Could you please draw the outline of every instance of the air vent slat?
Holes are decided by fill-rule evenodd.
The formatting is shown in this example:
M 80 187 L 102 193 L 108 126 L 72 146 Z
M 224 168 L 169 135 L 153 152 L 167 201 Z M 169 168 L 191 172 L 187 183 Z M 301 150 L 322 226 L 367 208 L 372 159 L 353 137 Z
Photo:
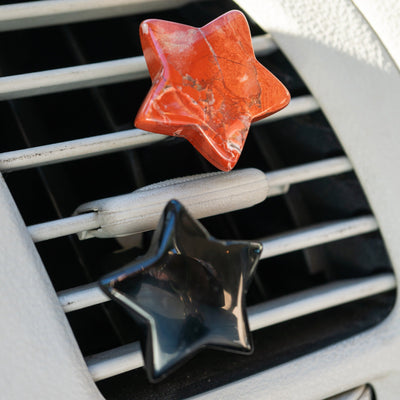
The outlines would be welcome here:
M 56 69 L 4 77 L 0 78 L 0 100 L 8 100 L 65 91 L 134 80 L 140 79 L 148 77 L 148 70 L 143 56 L 139 56 L 129 58 Z M 274 50 L 275 46 L 269 35 L 264 35 L 255 38 L 258 51 L 264 55 Z
M 146 78 L 148 75 L 146 64 L 143 56 L 129 58 L 102 62 L 49 70 L 10 76 L 0 78 L 0 100 L 8 100 L 65 91 L 115 83 Z
M 304 95 L 292 98 L 288 106 L 283 109 L 277 113 L 270 116 L 264 119 L 255 122 L 251 125 L 255 126 L 264 124 L 266 122 L 272 122 L 286 118 L 293 117 L 299 115 L 307 114 L 316 111 L 320 109 L 319 105 L 315 98 L 311 95 Z
M 0 156 L 0 171 L 6 172 L 36 167 L 83 158 L 87 158 L 103 154 L 142 147 L 165 139 L 167 136 L 148 132 L 137 129 L 132 129 L 113 133 L 100 135 L 69 141 L 19 150 L 1 153 Z
M 372 277 L 335 282 L 259 304 L 248 308 L 249 322 L 252 331 L 270 326 L 286 321 L 330 308 L 391 290 L 396 287 L 395 279 L 392 274 L 384 274 Z M 98 381 L 141 367 L 143 362 L 138 343 L 128 345 L 91 356 L 86 359 L 89 370 L 94 380 Z
M 272 186 L 283 186 L 298 183 L 331 175 L 338 174 L 343 172 L 352 170 L 352 166 L 348 158 L 343 156 L 344 157 L 337 157 L 296 166 L 266 173 L 268 177 L 269 183 Z
M 91 283 L 93 284 L 84 285 L 62 291 L 58 293 L 58 297 L 61 305 L 66 313 L 82 309 L 99 304 L 107 302 L 111 299 L 107 296 L 106 296 L 96 283 Z
M 332 223 L 327 223 L 296 231 L 280 235 L 274 238 L 269 238 L 262 240 L 263 250 L 261 258 L 266 258 L 271 257 L 322 244 L 374 231 L 378 229 L 377 222 L 373 216 L 365 216 Z
M 98 228 L 98 221 L 96 213 L 87 213 L 58 220 L 50 221 L 43 224 L 39 224 L 29 227 L 28 228 L 34 242 L 46 240 L 49 238 L 54 238 L 66 236 L 87 229 L 94 229 Z M 91 226 L 91 228 L 87 227 Z
M 348 220 L 328 223 L 309 227 L 300 231 L 295 231 L 287 232 L 277 237 L 272 237 L 261 239 L 263 246 L 263 251 L 261 258 L 263 259 L 314 246 L 371 232 L 379 229 L 373 216 L 367 216 L 365 217 L 353 218 Z M 108 301 L 110 299 L 94 284 L 90 284 L 66 290 L 59 293 L 59 300 L 65 312 L 70 312 Z
M 36 1 L 0 6 L 0 31 L 6 31 L 48 26 L 60 24 L 121 16 L 125 15 L 142 13 L 175 8 L 187 4 L 191 0 L 169 0 L 168 2 L 163 0 L 46 0 L 42 1 Z
M 273 181 L 269 182 L 269 178 L 270 174 L 276 174 L 276 172 L 264 174 L 266 175 L 265 185 L 268 185 L 269 196 L 280 194 L 285 192 L 291 184 L 318 178 L 325 177 L 351 171 L 352 168 L 350 163 L 346 157 L 335 158 L 280 170 L 279 181 L 277 186 Z M 28 227 L 30 233 L 33 241 L 38 242 L 85 231 L 100 228 L 100 223 L 95 224 L 93 220 L 97 218 L 97 212 L 89 212 L 84 215 L 88 222 L 86 227 L 84 219 L 80 220 L 75 216 L 33 225 Z M 226 211 L 233 211 L 231 202 L 225 202 Z M 147 195 L 149 200 L 154 196 L 151 191 L 143 193 L 143 197 Z M 126 209 L 124 209 L 124 220 L 128 218 Z M 301 173 L 296 174 L 296 168 L 300 169 Z M 225 191 L 225 187 L 220 187 L 221 192 Z M 119 210 L 114 210 L 116 218 Z M 283 181 L 286 183 L 283 186 L 279 183 Z M 112 217 L 112 214 L 108 213 L 108 218 Z M 217 192 L 218 187 L 212 189 Z M 199 196 L 202 189 L 199 187 Z M 227 173 L 226 179 L 230 178 Z M 206 216 L 210 216 L 214 214 L 207 214 Z M 137 213 L 137 209 L 134 209 L 135 213 Z M 265 188 L 260 186 L 263 190 Z
M 143 131 L 138 129 L 134 129 L 124 131 L 89 137 L 81 139 L 63 142 L 8 152 L 0 153 L 0 171 L 6 172 L 24 169 L 95 156 L 108 153 L 141 147 L 163 140 L 166 136 Z M 315 111 L 320 107 L 312 96 L 304 95 L 293 99 L 287 108 L 276 114 L 261 120 L 255 124 L 263 124 Z

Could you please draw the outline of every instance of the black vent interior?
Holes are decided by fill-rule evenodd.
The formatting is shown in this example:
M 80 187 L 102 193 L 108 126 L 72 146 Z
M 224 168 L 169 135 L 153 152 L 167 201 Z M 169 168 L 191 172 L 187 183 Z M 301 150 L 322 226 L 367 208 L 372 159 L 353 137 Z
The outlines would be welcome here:
M 381 321 L 389 313 L 396 295 L 390 292 L 254 332 L 256 353 L 247 357 L 209 350 L 202 353 L 162 383 L 155 385 L 148 384 L 144 371 L 140 369 L 97 383 L 106 399 L 173 399 L 184 398 L 246 376 L 315 350 L 366 329 Z M 83 202 L 129 192 L 139 187 L 170 178 L 215 170 L 185 140 L 169 139 L 145 148 L 7 174 L 5 178 L 27 225 L 69 216 Z M 151 17 L 165 19 L 197 26 L 202 26 L 224 12 L 237 7 L 230 0 L 198 2 L 176 10 L 60 26 L 0 33 L 0 72 L 3 76 L 141 55 L 138 28 L 141 21 Z M 150 79 L 35 97 L 0 103 L 1 152 L 95 135 L 132 128 L 134 117 L 150 85 Z M 355 175 L 347 173 L 293 186 L 287 195 L 272 198 L 252 208 L 205 219 L 203 224 L 217 238 L 254 239 L 321 222 L 369 214 L 371 210 Z M 260 264 L 256 278 L 248 294 L 249 305 L 339 279 L 368 276 L 381 271 L 390 271 L 391 267 L 379 233 L 372 233 L 264 260 Z M 321 111 L 252 128 L 237 168 L 254 167 L 266 171 L 345 154 Z M 106 272 L 113 270 L 146 251 L 152 233 L 144 233 L 136 247 L 125 249 L 114 239 L 80 241 L 74 236 L 38 243 L 37 248 L 57 291 L 92 282 Z M 68 318 L 84 355 L 90 355 L 137 340 L 137 327 L 118 306 L 108 303 L 68 314 Z M 307 88 L 281 52 L 259 58 L 290 90 L 292 97 L 308 94 Z M 250 22 L 253 35 L 264 33 L 255 24 Z

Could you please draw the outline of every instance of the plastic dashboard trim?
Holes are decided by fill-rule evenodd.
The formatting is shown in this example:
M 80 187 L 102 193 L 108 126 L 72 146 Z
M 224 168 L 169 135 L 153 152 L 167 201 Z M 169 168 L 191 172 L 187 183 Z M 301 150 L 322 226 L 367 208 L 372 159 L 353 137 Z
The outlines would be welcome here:
M 251 16 L 272 35 L 308 85 L 337 133 L 364 187 L 378 221 L 396 273 L 400 267 L 399 225 L 400 209 L 392 200 L 400 198 L 400 186 L 395 184 L 400 166 L 398 128 L 400 124 L 400 74 L 377 36 L 350 0 L 331 2 L 303 0 L 236 0 Z M 0 255 L 2 294 L 0 313 L 4 328 L 0 334 L 0 352 L 2 380 L 8 384 L 1 387 L 2 397 L 11 400 L 25 398 L 28 392 L 31 398 L 93 400 L 102 398 L 92 380 L 37 252 L 4 182 L 0 177 L 0 216 L 1 226 Z M 375 328 L 325 349 L 199 396 L 208 399 L 248 398 L 279 399 L 321 399 L 369 382 L 373 385 L 379 399 L 397 399 L 400 388 L 399 370 L 400 342 L 400 312 L 397 304 L 390 316 L 381 324 Z M 392 10 L 400 7 L 395 1 L 391 1 Z M 383 23 L 384 19 L 377 20 L 373 24 Z M 385 137 L 378 137 L 384 131 Z

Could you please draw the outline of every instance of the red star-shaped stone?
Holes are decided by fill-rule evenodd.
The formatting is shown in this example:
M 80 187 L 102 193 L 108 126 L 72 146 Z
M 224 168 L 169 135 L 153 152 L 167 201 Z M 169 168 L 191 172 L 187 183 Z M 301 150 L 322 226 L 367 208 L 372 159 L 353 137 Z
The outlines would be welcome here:
M 229 171 L 234 167 L 241 153 L 251 122 L 264 118 L 284 108 L 290 102 L 290 94 L 281 82 L 256 60 L 252 46 L 251 37 L 247 21 L 240 11 L 230 11 L 201 28 L 160 20 L 153 19 L 142 22 L 140 29 L 140 34 L 143 51 L 153 84 L 138 113 L 135 122 L 137 128 L 167 135 L 184 137 L 209 161 L 220 170 Z

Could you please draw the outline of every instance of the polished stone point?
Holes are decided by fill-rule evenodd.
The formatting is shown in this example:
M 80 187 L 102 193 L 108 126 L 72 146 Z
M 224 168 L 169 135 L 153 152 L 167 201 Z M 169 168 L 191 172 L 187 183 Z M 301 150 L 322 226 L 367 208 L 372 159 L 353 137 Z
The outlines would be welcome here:
M 207 347 L 239 353 L 252 353 L 252 340 L 249 329 L 245 303 L 245 296 L 262 250 L 262 245 L 256 242 L 234 241 L 221 241 L 212 237 L 199 222 L 192 218 L 179 201 L 171 200 L 166 207 L 158 227 L 154 234 L 148 253 L 143 257 L 101 279 L 99 284 L 103 291 L 114 300 L 125 307 L 142 329 L 141 344 L 145 368 L 150 381 L 156 382 L 162 379 L 201 349 Z
M 284 108 L 290 102 L 290 94 L 283 84 L 255 59 L 249 27 L 246 18 L 241 12 L 234 10 L 223 15 L 201 28 L 155 19 L 145 20 L 140 27 L 140 37 L 144 55 L 153 84 L 136 117 L 135 126 L 146 131 L 185 138 L 213 165 L 223 171 L 229 171 L 235 166 L 241 154 L 251 123 L 268 116 Z

